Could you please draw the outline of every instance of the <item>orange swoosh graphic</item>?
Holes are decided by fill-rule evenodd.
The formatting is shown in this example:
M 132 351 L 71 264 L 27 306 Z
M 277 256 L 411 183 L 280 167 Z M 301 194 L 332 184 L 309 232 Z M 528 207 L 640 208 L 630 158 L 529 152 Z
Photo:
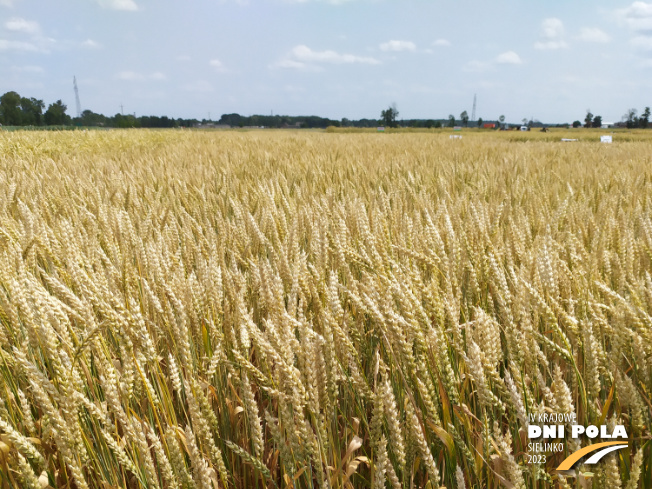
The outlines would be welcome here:
M 600 449 L 606 447 L 616 445 L 623 445 L 627 443 L 624 441 L 616 441 L 612 442 L 604 442 L 590 445 L 579 450 L 575 452 L 569 456 L 558 466 L 556 470 L 561 471 L 570 470 L 573 465 L 581 458 L 586 455 L 592 452 Z

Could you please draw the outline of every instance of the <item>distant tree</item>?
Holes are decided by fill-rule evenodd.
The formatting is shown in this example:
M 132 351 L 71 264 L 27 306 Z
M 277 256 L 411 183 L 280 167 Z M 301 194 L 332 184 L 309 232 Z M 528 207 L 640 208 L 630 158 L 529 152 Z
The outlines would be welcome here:
M 57 101 L 49 105 L 47 110 L 44 115 L 45 125 L 67 125 L 70 121 L 70 117 L 66 113 L 67 107 L 61 100 L 57 100 Z
M 626 123 L 627 128 L 631 129 L 637 127 L 639 121 L 637 115 L 637 110 L 633 108 L 630 108 L 623 117 Z
M 522 125 L 525 126 L 528 124 L 528 120 L 527 118 L 523 118 L 522 121 Z
M 0 122 L 6 125 L 20 125 L 22 121 L 22 114 L 20 106 L 21 98 L 19 94 L 14 91 L 4 93 L 0 98 Z
M 396 121 L 399 113 L 396 107 L 396 104 L 393 103 L 388 109 L 381 111 L 381 118 L 385 127 L 397 127 L 398 125 Z
M 448 127 L 454 127 L 456 123 L 456 121 L 455 117 L 451 114 L 448 118 Z
M 598 115 L 595 115 L 591 123 L 593 128 L 601 128 L 602 124 L 602 117 Z
M 587 110 L 587 112 L 586 116 L 584 120 L 585 124 L 584 125 L 585 128 L 590 128 L 592 127 L 593 115 L 590 110 Z
M 650 107 L 645 107 L 645 109 L 643 113 L 639 119 L 639 127 L 643 128 L 647 128 L 649 124 L 650 116 Z
M 344 127 L 350 127 L 351 123 L 351 121 L 347 118 L 342 118 L 341 122 L 341 126 Z
M 107 117 L 101 114 L 94 113 L 93 111 L 87 109 L 82 112 L 80 121 L 81 125 L 86 126 L 102 126 L 106 125 L 107 121 Z
M 45 106 L 43 101 L 35 98 L 27 98 L 23 97 L 20 101 L 20 105 L 22 113 L 22 119 L 21 123 L 24 125 L 38 126 L 42 124 L 43 110 Z
M 467 111 L 463 111 L 460 115 L 460 118 L 462 123 L 466 128 L 468 125 L 469 117 Z
M 481 118 L 479 118 L 477 122 L 478 127 L 481 128 L 483 127 L 483 119 Z
M 572 127 L 574 128 L 578 128 L 582 126 L 582 123 L 578 120 L 577 120 L 573 122 Z
M 442 128 L 442 124 L 441 121 L 438 120 L 437 122 L 436 120 L 433 127 L 436 128 Z
M 503 128 L 505 123 L 505 117 L 504 115 L 500 115 L 499 119 L 498 119 L 500 123 L 501 128 Z
M 139 127 L 141 122 L 132 115 L 123 115 L 118 113 L 113 117 L 112 126 L 119 128 L 128 128 Z
M 424 126 L 429 129 L 435 126 L 435 121 L 431 119 L 427 120 L 426 119 Z

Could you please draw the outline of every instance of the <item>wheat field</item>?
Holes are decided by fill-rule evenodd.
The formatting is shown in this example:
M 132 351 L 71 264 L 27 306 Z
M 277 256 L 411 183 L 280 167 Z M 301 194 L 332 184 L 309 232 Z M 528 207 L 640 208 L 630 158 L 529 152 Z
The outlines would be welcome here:
M 289 131 L 218 132 L 118 131 L 0 133 L 0 487 L 5 488 L 430 488 L 652 488 L 652 447 L 650 441 L 652 374 L 652 159 L 648 134 L 625 134 L 612 145 L 597 144 L 598 132 L 577 143 L 561 144 L 559 135 L 469 134 L 453 142 L 446 133 L 355 134 Z M 574 413 L 580 425 L 625 425 L 630 444 L 595 466 L 579 465 L 573 473 L 556 474 L 558 463 L 589 440 L 571 441 L 541 464 L 528 463 L 527 429 L 532 413 Z

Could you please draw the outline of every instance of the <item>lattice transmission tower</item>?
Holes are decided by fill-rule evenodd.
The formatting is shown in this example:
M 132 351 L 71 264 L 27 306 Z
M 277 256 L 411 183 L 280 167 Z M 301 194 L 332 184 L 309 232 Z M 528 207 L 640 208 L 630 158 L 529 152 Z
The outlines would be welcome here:
M 73 79 L 73 83 L 75 95 L 77 118 L 81 118 L 81 107 L 78 88 L 76 81 L 76 77 L 74 75 Z

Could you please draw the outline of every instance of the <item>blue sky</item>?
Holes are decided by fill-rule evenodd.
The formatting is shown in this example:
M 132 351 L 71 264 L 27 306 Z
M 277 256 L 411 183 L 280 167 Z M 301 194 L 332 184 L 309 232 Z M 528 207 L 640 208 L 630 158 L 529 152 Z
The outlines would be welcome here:
M 74 116 L 73 74 L 77 77 L 82 108 L 111 115 L 122 110 L 139 115 L 168 115 L 176 117 L 218 118 L 221 113 L 315 115 L 337 118 L 379 118 L 381 110 L 394 101 L 402 118 L 443 118 L 472 110 L 473 96 L 477 94 L 477 116 L 492 120 L 503 114 L 512 122 L 531 117 L 547 122 L 582 120 L 588 108 L 606 121 L 619 121 L 628 108 L 652 105 L 652 2 L 586 0 L 534 2 L 507 0 L 488 2 L 473 0 L 159 0 L 0 0 L 0 93 L 12 90 L 50 102 L 61 98 Z

